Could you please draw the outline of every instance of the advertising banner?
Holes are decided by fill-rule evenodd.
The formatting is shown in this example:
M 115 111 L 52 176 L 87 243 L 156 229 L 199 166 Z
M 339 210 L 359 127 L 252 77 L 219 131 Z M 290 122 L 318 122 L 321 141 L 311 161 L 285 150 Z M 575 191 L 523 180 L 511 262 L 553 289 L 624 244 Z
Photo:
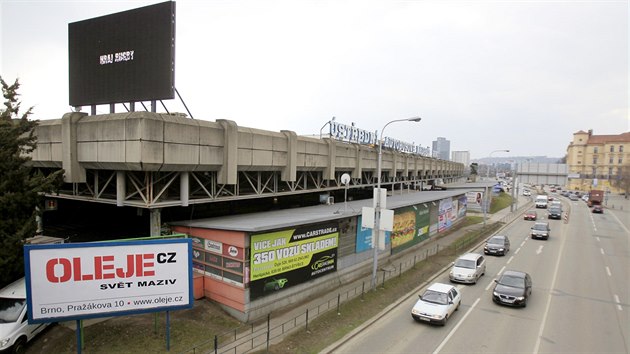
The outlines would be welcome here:
M 253 299 L 309 280 L 328 273 L 336 271 L 338 241 L 339 237 L 338 227 L 336 223 L 311 225 L 268 233 L 251 235 L 250 244 L 250 298 Z
M 366 228 L 361 226 L 362 222 L 362 217 L 360 214 L 357 219 L 357 233 L 355 253 L 360 253 L 365 251 L 372 250 L 372 228 Z M 385 235 L 385 242 L 386 248 L 390 243 L 390 231 L 385 231 L 380 234 Z
M 453 209 L 453 202 L 451 198 L 447 198 L 439 201 L 438 218 L 438 232 L 442 232 L 450 228 L 456 215 Z
M 71 320 L 188 308 L 193 306 L 192 287 L 192 241 L 188 239 L 163 239 L 158 240 L 32 245 L 24 245 L 28 315 L 30 323 L 39 323 Z
M 391 237 L 392 247 L 392 253 L 396 253 L 422 241 L 429 237 L 429 207 L 424 204 L 419 204 L 414 206 L 397 209 L 394 214 L 394 226 Z
M 467 200 L 468 200 L 466 196 L 463 195 L 459 197 L 458 202 L 459 206 L 458 207 L 458 211 L 457 216 L 458 218 L 462 218 L 466 216 L 467 210 Z

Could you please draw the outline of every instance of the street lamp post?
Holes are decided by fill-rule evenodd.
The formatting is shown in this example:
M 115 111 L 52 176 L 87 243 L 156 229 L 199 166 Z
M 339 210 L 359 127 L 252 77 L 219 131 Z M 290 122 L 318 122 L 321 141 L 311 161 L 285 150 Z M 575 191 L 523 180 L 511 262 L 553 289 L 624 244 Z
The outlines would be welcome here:
M 376 281 L 378 258 L 378 250 L 380 231 L 381 205 L 381 195 L 380 191 L 381 183 L 381 172 L 382 154 L 383 136 L 385 128 L 390 124 L 396 122 L 408 121 L 415 122 L 420 122 L 421 117 L 412 117 L 410 118 L 393 120 L 386 123 L 384 127 L 383 127 L 379 136 L 379 141 L 377 165 L 377 192 L 375 194 L 376 201 L 374 227 L 372 231 L 373 235 L 373 265 L 371 286 L 372 290 L 376 290 Z
M 482 207 L 483 211 L 483 222 L 484 226 L 486 225 L 487 215 L 487 211 L 489 202 L 488 195 L 488 188 L 486 185 L 485 190 L 485 192 L 484 199 Z M 495 150 L 491 152 L 490 152 L 489 156 L 492 157 L 492 154 L 496 152 L 510 152 L 510 150 L 506 149 L 501 149 L 499 150 Z M 488 164 L 486 178 L 487 179 L 489 179 L 489 174 L 490 166 L 488 162 Z
M 511 151 L 507 149 L 503 149 L 501 150 L 495 150 L 491 152 L 490 151 L 489 157 L 491 158 L 493 153 L 498 152 L 509 152 Z M 488 162 L 486 178 L 489 179 L 490 164 Z

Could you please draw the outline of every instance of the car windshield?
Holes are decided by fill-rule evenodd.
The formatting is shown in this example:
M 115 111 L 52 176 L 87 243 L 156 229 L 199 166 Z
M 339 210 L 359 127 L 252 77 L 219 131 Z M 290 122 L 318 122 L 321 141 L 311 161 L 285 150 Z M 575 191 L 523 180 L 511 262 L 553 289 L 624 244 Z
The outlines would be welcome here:
M 25 305 L 26 301 L 25 299 L 0 298 L 0 323 L 9 323 L 16 322 L 21 312 Z
M 532 227 L 536 230 L 543 230 L 543 231 L 547 229 L 546 225 L 544 224 L 537 224 Z
M 520 277 L 514 276 L 505 275 L 500 278 L 500 279 L 498 283 L 506 286 L 518 288 L 524 288 L 524 279 Z
M 551 207 L 550 212 L 554 213 L 558 213 L 562 211 L 558 208 L 552 208 Z
M 428 290 L 422 295 L 421 299 L 424 301 L 432 303 L 446 305 L 448 302 L 447 294 L 430 290 Z
M 459 259 L 454 263 L 455 267 L 459 267 L 463 268 L 474 269 L 476 268 L 476 262 L 472 260 L 469 260 Z
M 500 238 L 494 237 L 488 240 L 489 245 L 490 244 L 504 245 L 504 241 L 503 238 Z

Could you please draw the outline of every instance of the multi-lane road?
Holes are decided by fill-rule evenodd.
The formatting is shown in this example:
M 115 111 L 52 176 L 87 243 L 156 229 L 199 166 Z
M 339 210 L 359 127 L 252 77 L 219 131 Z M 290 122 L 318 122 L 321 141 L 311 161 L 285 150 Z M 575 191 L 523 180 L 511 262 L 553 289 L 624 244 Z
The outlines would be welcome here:
M 572 201 L 562 198 L 564 209 L 570 211 L 569 220 L 547 220 L 545 211 L 539 208 L 539 216 L 551 224 L 551 237 L 547 241 L 530 239 L 529 232 L 533 221 L 517 220 L 500 231 L 510 237 L 512 248 L 505 257 L 487 256 L 487 272 L 476 285 L 458 285 L 463 299 L 461 307 L 444 327 L 415 322 L 409 314 L 418 296 L 410 297 L 377 321 L 335 349 L 335 353 L 505 353 L 511 352 L 534 353 L 630 353 L 630 235 L 627 212 L 607 209 L 603 214 L 592 214 L 583 201 Z M 496 305 L 491 298 L 494 280 L 505 268 L 529 272 L 533 280 L 532 295 L 526 308 L 514 308 Z M 448 283 L 448 273 L 443 273 L 435 281 Z M 472 251 L 482 253 L 482 246 Z

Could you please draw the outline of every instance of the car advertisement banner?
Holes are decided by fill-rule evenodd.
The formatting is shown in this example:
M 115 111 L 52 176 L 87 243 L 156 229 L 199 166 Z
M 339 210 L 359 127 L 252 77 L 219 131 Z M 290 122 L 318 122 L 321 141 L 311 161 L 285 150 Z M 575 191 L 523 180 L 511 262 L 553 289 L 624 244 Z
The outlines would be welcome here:
M 394 215 L 394 224 L 391 238 L 392 246 L 392 253 L 396 253 L 422 241 L 429 237 L 429 207 L 423 203 L 409 207 L 396 209 Z
M 254 299 L 291 286 L 301 283 L 328 273 L 336 271 L 337 259 L 337 251 L 339 236 L 338 225 L 334 223 L 311 225 L 268 233 L 251 235 L 250 242 L 250 299 Z
M 189 308 L 193 306 L 192 287 L 192 243 L 190 239 L 166 239 L 158 240 L 30 245 L 24 245 L 28 315 L 30 323 L 37 323 L 61 321 Z

